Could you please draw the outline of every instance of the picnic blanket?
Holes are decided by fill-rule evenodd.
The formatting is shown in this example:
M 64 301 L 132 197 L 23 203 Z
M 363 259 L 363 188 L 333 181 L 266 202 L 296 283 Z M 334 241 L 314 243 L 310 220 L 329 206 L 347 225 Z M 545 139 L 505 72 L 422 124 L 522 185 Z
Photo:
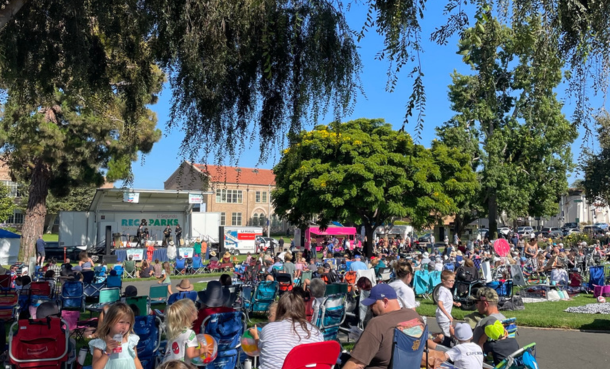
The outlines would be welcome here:
M 610 314 L 610 303 L 593 303 L 582 306 L 570 307 L 563 311 L 571 313 L 592 314 Z

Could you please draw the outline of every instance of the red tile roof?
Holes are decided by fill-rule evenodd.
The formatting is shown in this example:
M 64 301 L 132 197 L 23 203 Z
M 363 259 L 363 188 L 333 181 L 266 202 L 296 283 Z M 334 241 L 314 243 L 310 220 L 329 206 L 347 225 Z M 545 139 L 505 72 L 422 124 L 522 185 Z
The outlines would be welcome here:
M 233 183 L 247 185 L 275 185 L 275 176 L 272 170 L 268 169 L 245 168 L 210 165 L 198 164 L 194 164 L 195 167 L 204 173 L 210 175 L 212 183 Z

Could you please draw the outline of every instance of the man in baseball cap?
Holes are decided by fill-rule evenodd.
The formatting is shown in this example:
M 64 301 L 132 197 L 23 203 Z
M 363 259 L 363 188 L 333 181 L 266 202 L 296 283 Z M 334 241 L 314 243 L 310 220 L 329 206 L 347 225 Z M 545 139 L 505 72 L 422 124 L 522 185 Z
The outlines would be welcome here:
M 369 269 L 367 265 L 363 262 L 361 260 L 361 256 L 357 254 L 354 256 L 354 260 L 350 265 L 350 271 L 366 270 Z
M 498 295 L 494 289 L 487 287 L 485 287 L 478 290 L 475 296 L 471 296 L 470 298 L 475 301 L 477 310 L 484 318 L 477 322 L 474 329 L 472 342 L 479 345 L 482 348 L 488 337 L 486 336 L 485 331 L 486 326 L 492 324 L 497 320 L 503 321 L 507 318 L 498 311 L 498 303 L 499 299 Z
M 371 289 L 369 297 L 363 300 L 362 304 L 370 308 L 375 317 L 371 319 L 362 333 L 351 354 L 351 358 L 344 364 L 343 369 L 359 369 L 366 368 L 385 369 L 389 367 L 392 356 L 392 352 L 394 329 L 400 323 L 416 319 L 425 324 L 419 315 L 413 309 L 401 309 L 397 297 L 395 290 L 387 284 L 378 284 Z

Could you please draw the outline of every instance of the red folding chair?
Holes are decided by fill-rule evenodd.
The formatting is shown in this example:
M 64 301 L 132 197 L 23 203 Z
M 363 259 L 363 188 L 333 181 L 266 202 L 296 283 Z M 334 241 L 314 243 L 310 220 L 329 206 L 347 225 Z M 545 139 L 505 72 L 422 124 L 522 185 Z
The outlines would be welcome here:
M 335 365 L 336 365 L 341 351 L 341 347 L 337 341 L 325 341 L 316 343 L 302 344 L 295 347 L 289 352 L 281 369 L 330 369 Z

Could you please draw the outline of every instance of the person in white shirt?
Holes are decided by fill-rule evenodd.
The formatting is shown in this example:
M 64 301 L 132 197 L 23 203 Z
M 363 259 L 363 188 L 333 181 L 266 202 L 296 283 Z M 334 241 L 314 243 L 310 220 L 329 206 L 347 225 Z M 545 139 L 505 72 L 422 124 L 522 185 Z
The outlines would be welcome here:
M 401 259 L 396 261 L 394 269 L 397 279 L 389 284 L 396 292 L 399 304 L 401 308 L 409 308 L 414 310 L 420 305 L 415 299 L 415 295 L 413 289 L 409 285 L 413 278 L 413 270 L 411 264 L 405 260 Z
M 481 369 L 483 366 L 484 357 L 483 352 L 480 346 L 471 342 L 473 336 L 473 332 L 470 326 L 466 323 L 458 323 L 454 330 L 454 336 L 460 343 L 446 352 L 445 353 L 445 360 L 451 360 L 457 368 L 464 369 Z
M 453 318 L 451 314 L 453 305 L 460 307 L 462 304 L 453 302 L 453 297 L 451 290 L 455 282 L 455 276 L 453 272 L 446 270 L 441 273 L 441 285 L 438 296 L 437 301 L 438 306 L 436 310 L 436 316 L 437 322 L 441 329 L 444 336 L 451 337 L 450 328 L 453 322 Z

